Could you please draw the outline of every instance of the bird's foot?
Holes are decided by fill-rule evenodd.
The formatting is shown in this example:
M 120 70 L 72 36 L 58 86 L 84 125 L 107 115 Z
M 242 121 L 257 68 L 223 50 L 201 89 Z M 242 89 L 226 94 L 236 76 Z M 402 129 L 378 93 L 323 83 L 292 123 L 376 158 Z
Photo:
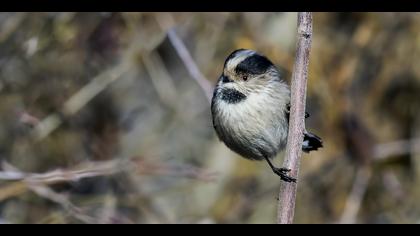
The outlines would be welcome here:
M 291 182 L 295 183 L 296 181 L 296 179 L 286 174 L 292 170 L 285 168 L 275 168 L 274 167 L 273 172 L 279 176 L 280 176 L 280 179 L 286 182 Z

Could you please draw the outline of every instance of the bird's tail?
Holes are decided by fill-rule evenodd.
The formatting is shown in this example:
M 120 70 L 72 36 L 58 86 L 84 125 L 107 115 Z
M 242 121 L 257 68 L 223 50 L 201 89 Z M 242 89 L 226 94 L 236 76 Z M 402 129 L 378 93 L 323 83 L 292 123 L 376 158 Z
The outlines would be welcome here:
M 322 147 L 323 147 L 322 140 L 321 138 L 314 134 L 307 131 L 304 134 L 304 138 L 303 142 L 302 149 L 304 152 L 309 153 L 310 151 L 317 150 Z

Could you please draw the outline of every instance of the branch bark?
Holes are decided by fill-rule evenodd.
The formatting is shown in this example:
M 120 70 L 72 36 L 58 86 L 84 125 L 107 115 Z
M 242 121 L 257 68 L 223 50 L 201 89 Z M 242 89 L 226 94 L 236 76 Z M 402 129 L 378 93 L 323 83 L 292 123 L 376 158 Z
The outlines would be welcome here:
M 300 160 L 302 152 L 303 134 L 305 127 L 304 120 L 305 110 L 306 94 L 308 67 L 312 33 L 312 13 L 306 12 L 298 12 L 298 36 L 295 62 L 292 76 L 291 87 L 291 104 L 290 117 L 285 159 L 284 162 L 283 167 L 291 169 L 290 175 L 296 178 L 298 176 Z M 288 224 L 293 223 L 296 196 L 297 184 L 283 182 L 280 188 L 278 204 L 278 217 L 277 222 L 281 224 Z

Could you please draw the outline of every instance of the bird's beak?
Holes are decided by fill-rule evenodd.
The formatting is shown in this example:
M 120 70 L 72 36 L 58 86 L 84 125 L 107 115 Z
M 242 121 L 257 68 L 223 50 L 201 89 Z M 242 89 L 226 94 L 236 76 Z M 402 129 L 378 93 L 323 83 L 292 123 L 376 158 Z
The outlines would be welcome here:
M 231 79 L 227 76 L 222 75 L 222 82 L 225 83 L 229 83 L 234 81 L 230 80 Z

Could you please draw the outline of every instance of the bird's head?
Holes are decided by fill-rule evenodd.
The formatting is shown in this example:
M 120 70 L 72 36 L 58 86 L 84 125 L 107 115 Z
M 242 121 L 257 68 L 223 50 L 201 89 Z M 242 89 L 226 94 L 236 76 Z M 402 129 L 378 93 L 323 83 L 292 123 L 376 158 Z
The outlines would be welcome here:
M 263 91 L 271 82 L 280 82 L 281 75 L 279 71 L 273 63 L 266 57 L 252 50 L 246 49 L 238 49 L 230 54 L 225 61 L 222 75 L 219 79 L 218 86 L 228 89 L 234 89 L 242 93 L 247 96 L 251 93 L 257 93 Z

